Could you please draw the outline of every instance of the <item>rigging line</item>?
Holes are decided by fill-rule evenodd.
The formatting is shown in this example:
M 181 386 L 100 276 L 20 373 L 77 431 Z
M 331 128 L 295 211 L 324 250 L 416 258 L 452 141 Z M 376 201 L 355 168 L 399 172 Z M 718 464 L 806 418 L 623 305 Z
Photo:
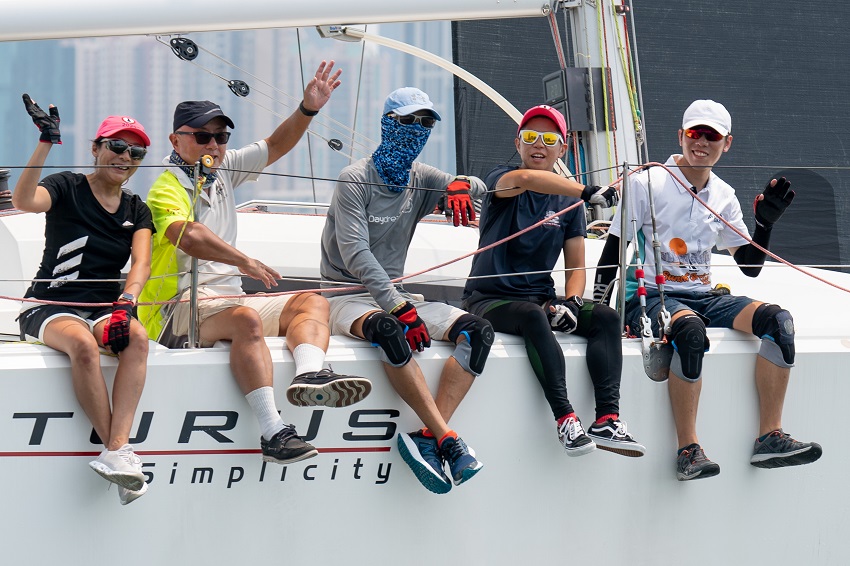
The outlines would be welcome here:
M 361 42 L 361 51 L 359 65 L 357 85 L 354 106 L 352 125 L 351 143 L 354 144 L 354 137 L 356 130 L 359 106 L 360 91 L 362 84 L 363 72 L 365 57 L 365 42 Z M 368 25 L 364 25 L 364 34 L 368 29 Z M 349 159 L 349 165 L 353 164 L 353 159 Z
M 238 70 L 255 78 L 260 82 L 281 93 L 290 98 L 295 99 L 292 96 L 268 84 L 249 72 L 218 56 L 206 49 L 198 46 L 198 49 L 203 51 Z M 313 122 L 323 126 L 336 133 L 345 136 L 349 134 L 354 134 L 355 132 L 340 122 L 326 115 L 327 119 L 338 124 L 343 128 L 342 132 L 324 123 L 322 118 L 314 119 Z M 199 64 L 191 60 L 180 58 L 230 85 L 230 80 Z M 237 95 L 258 107 L 267 111 L 278 118 L 286 119 L 287 117 L 262 105 L 243 95 Z M 285 102 L 279 101 L 270 95 L 258 90 L 255 92 L 273 101 L 287 106 Z M 308 128 L 307 133 L 318 137 L 330 145 L 329 139 Z M 360 145 L 364 148 L 371 148 L 374 143 L 370 139 L 366 138 L 367 143 L 358 141 L 356 145 Z M 351 155 L 338 150 L 334 150 L 352 159 Z M 159 38 L 162 36 L 156 36 L 156 40 L 161 43 L 168 46 Z M 364 155 L 368 149 L 363 149 Z
M 258 76 L 209 50 L 200 45 L 196 44 L 199 50 L 204 52 L 227 65 L 241 72 L 278 93 L 289 99 L 293 105 L 301 102 L 298 98 L 264 80 Z M 317 122 L 335 132 L 345 135 L 352 134 L 352 140 L 355 135 L 362 137 L 366 141 L 358 142 L 360 145 L 369 146 L 378 145 L 364 134 L 360 134 L 340 121 L 328 115 L 324 115 L 324 117 L 313 119 Z M 325 121 L 329 121 L 343 129 L 342 133 L 325 123 Z M 267 94 L 261 93 L 266 97 L 273 98 Z M 285 102 L 277 101 L 286 106 L 288 106 Z
M 302 55 L 302 51 L 300 37 L 300 29 L 296 27 L 296 36 L 298 49 L 299 65 L 299 75 L 301 79 L 302 86 L 302 90 L 306 89 L 306 85 L 304 79 L 304 71 Z M 308 154 L 310 173 L 312 178 L 314 175 L 312 148 L 311 140 L 308 136 L 307 141 Z M 313 201 L 316 202 L 316 192 L 315 179 L 311 180 Z M 350 161 L 352 158 L 350 155 L 349 157 Z
M 555 10 L 550 10 L 547 16 L 554 45 L 559 62 L 560 67 L 562 70 L 566 68 L 566 61 L 560 35 L 560 31 L 558 25 L 556 17 Z
M 627 28 L 625 20 L 628 14 L 628 10 L 624 2 L 620 6 L 620 11 L 616 14 L 623 17 L 623 27 L 615 25 L 616 38 L 628 94 L 629 103 L 635 132 L 635 136 L 639 142 L 642 135 L 639 118 L 636 106 L 636 97 L 631 66 L 631 61 L 627 50 L 628 46 L 627 41 L 624 37 L 627 33 Z M 616 5 L 613 9 L 617 10 Z
M 735 233 L 749 242 L 753 246 L 775 260 L 801 273 L 837 289 L 850 293 L 850 289 L 841 286 L 831 282 L 817 275 L 804 270 L 777 255 L 756 243 L 750 238 L 749 234 L 743 234 L 733 226 L 729 222 L 713 209 L 704 201 L 690 190 L 690 183 L 685 183 L 669 168 L 664 164 L 656 162 L 646 163 L 645 166 L 657 166 L 661 167 L 677 182 L 698 202 Z
M 613 89 L 612 80 L 610 74 L 611 66 L 609 58 L 609 53 L 607 37 L 607 26 L 605 14 L 603 8 L 604 0 L 597 0 L 597 5 L 598 21 L 603 32 L 600 38 L 600 52 L 602 67 L 601 71 L 603 84 L 603 106 L 605 114 L 606 145 L 608 153 L 609 163 L 619 163 L 616 131 L 611 123 L 611 119 L 614 114 Z M 611 143 L 613 137 L 613 142 L 614 160 L 611 159 Z
M 639 58 L 637 40 L 635 29 L 634 2 L 629 1 L 629 12 L 633 15 L 629 20 L 631 28 L 631 35 L 626 38 L 631 38 L 630 45 L 630 52 L 633 56 L 634 62 L 633 66 L 635 77 L 635 85 L 637 90 L 638 100 L 638 105 L 641 123 L 645 125 L 645 118 L 643 96 L 640 73 L 639 62 Z M 643 159 L 649 160 L 648 142 L 644 134 L 640 140 L 644 153 Z M 642 126 L 641 130 L 643 133 L 644 129 Z

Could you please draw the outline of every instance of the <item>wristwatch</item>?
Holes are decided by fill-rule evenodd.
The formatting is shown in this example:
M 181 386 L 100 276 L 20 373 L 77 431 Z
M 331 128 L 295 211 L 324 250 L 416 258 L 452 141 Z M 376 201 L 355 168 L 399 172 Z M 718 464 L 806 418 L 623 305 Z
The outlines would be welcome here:
M 123 292 L 120 296 L 118 300 L 120 301 L 124 301 L 132 303 L 134 306 L 136 303 L 136 298 L 134 295 L 127 292 Z
M 584 305 L 583 300 L 580 296 L 576 295 L 573 295 L 566 300 L 572 302 L 578 307 L 580 308 Z

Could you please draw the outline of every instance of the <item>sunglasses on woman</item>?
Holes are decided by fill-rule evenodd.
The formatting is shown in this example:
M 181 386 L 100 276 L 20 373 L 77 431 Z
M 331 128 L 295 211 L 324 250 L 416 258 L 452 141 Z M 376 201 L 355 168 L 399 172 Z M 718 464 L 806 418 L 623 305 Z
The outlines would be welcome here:
M 721 133 L 709 128 L 690 128 L 684 130 L 684 135 L 691 139 L 697 140 L 704 136 L 709 141 L 714 142 L 719 141 L 725 137 Z
M 553 132 L 541 132 L 525 129 L 520 131 L 520 138 L 523 143 L 530 145 L 534 144 L 540 138 L 542 138 L 543 144 L 547 146 L 553 146 L 560 141 L 563 144 L 563 140 L 560 134 Z
M 133 146 L 121 139 L 103 139 L 101 143 L 105 143 L 107 148 L 116 155 L 120 155 L 129 150 L 129 155 L 132 160 L 140 161 L 146 156 L 147 150 L 144 146 Z
M 390 113 L 389 116 L 395 119 L 399 124 L 406 125 L 410 125 L 417 123 L 428 129 L 432 129 L 436 125 L 437 119 L 432 116 L 420 116 L 412 114 L 410 115 L 398 115 Z
M 188 132 L 184 131 L 176 131 L 175 134 L 182 135 L 193 135 L 196 142 L 200 145 L 207 145 L 213 138 L 219 146 L 228 143 L 231 133 L 232 132 L 220 132 L 214 133 L 203 131 Z

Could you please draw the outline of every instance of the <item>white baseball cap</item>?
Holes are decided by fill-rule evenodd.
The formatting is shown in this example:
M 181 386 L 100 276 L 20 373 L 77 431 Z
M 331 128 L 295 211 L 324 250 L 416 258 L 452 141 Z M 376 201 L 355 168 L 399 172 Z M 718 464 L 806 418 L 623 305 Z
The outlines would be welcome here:
M 721 104 L 712 100 L 696 100 L 685 111 L 683 117 L 682 129 L 688 129 L 700 125 L 708 126 L 725 136 L 729 134 L 731 130 L 731 116 L 725 107 Z

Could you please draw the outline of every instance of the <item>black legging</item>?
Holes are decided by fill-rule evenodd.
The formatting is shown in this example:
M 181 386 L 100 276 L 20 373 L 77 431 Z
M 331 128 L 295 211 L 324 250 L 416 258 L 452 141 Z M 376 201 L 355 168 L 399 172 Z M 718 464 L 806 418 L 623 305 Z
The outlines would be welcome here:
M 523 337 L 530 362 L 556 420 L 574 411 L 568 399 L 563 352 L 550 327 L 547 317 L 540 304 L 521 300 L 507 300 L 495 304 L 479 315 L 491 322 L 496 331 Z M 586 303 L 580 312 L 578 327 L 574 333 L 588 339 L 586 359 L 595 394 L 596 405 L 596 418 L 609 414 L 619 414 L 619 394 L 622 366 L 622 350 L 618 313 L 605 305 Z M 476 312 L 472 304 L 471 312 Z

